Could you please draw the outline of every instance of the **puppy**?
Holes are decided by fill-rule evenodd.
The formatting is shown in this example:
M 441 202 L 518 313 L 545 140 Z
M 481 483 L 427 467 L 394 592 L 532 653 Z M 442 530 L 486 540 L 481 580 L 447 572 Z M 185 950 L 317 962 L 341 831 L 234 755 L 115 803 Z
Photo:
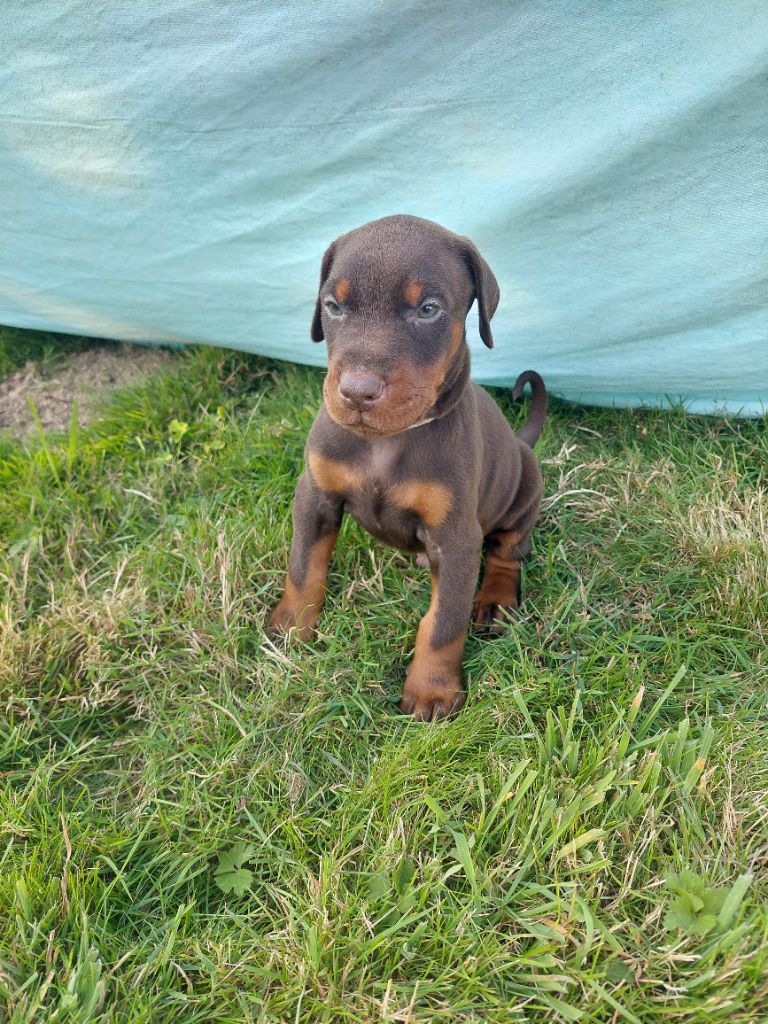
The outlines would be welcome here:
M 469 622 L 497 632 L 505 611 L 520 604 L 520 563 L 530 552 L 529 534 L 540 510 L 543 483 L 533 449 L 546 415 L 546 392 L 540 376 L 530 370 L 519 376 L 512 395 L 518 398 L 526 382 L 533 387 L 530 417 L 516 436 L 490 395 L 469 379 L 470 359 L 464 324 L 470 307 L 476 301 L 481 339 L 492 348 L 491 320 L 500 298 L 497 280 L 473 244 L 434 223 L 410 216 L 391 216 L 367 224 L 335 240 L 323 255 L 319 291 L 311 329 L 313 342 L 327 341 L 328 371 L 324 384 L 324 403 L 307 438 L 305 471 L 298 481 L 293 508 L 293 537 L 284 594 L 269 616 L 269 631 L 295 630 L 305 640 L 314 634 L 324 601 L 328 566 L 344 512 L 351 514 L 371 535 L 395 547 L 427 557 L 432 576 L 431 603 L 419 626 L 400 702 L 401 711 L 423 722 L 456 713 L 464 701 L 460 664 Z M 487 550 L 482 584 L 475 594 L 483 549 Z

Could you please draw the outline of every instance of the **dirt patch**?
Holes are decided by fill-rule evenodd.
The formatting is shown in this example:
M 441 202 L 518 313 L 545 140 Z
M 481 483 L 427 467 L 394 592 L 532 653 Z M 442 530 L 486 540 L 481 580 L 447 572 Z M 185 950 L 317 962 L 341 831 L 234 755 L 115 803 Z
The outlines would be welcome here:
M 79 423 L 84 426 L 92 417 L 97 407 L 112 390 L 133 383 L 170 365 L 175 357 L 166 351 L 140 346 L 114 343 L 65 356 L 48 364 L 29 363 L 22 369 L 0 381 L 0 430 L 7 430 L 17 436 L 23 436 L 36 428 L 28 399 L 32 398 L 44 429 L 54 431 L 67 430 L 71 419 L 73 402 L 77 398 Z

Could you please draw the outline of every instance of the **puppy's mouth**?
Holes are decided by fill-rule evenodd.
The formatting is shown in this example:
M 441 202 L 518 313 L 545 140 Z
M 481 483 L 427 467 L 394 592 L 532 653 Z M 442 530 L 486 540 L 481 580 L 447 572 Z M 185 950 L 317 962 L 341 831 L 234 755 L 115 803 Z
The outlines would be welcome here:
M 434 389 L 399 380 L 388 382 L 380 399 L 370 408 L 352 408 L 340 398 L 337 387 L 329 374 L 325 381 L 323 390 L 326 410 L 335 423 L 360 436 L 368 438 L 393 436 L 423 423 L 427 418 L 436 398 Z
M 390 436 L 408 428 L 398 426 L 393 429 L 391 424 L 387 427 L 380 422 L 381 418 L 380 414 L 344 408 L 340 410 L 336 403 L 330 403 L 326 400 L 325 405 L 330 416 L 336 423 L 352 432 L 364 437 L 377 437 Z

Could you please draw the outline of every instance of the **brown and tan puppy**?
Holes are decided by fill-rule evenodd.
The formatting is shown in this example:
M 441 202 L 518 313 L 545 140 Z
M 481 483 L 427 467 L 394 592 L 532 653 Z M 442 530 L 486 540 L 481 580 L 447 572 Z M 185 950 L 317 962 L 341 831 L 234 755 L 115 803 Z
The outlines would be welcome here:
M 314 634 L 324 600 L 328 566 L 344 511 L 350 514 L 375 537 L 404 551 L 425 553 L 432 571 L 432 602 L 420 624 L 400 703 L 401 710 L 419 720 L 439 719 L 459 709 L 463 702 L 461 662 L 468 622 L 494 630 L 506 609 L 517 608 L 520 597 L 520 561 L 530 553 L 529 534 L 540 509 L 543 482 L 533 450 L 546 414 L 546 394 L 541 378 L 530 370 L 519 377 L 513 393 L 516 398 L 529 381 L 534 395 L 530 417 L 516 437 L 492 397 L 469 380 L 470 361 L 464 319 L 476 300 L 482 340 L 492 348 L 491 320 L 500 298 L 497 280 L 472 243 L 431 222 L 410 216 L 392 216 L 371 222 L 337 239 L 325 252 L 311 334 L 313 341 L 327 340 L 329 366 L 324 385 L 324 403 L 310 432 L 306 448 L 306 469 L 298 481 L 293 510 L 293 537 L 285 592 L 268 619 L 271 632 L 295 629 L 304 640 Z M 483 547 L 487 550 L 483 582 L 475 594 Z

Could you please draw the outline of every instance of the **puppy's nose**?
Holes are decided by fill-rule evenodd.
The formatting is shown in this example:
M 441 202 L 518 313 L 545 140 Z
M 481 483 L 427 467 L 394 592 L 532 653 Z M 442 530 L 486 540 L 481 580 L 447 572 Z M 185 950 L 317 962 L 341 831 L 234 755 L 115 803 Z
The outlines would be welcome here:
M 352 371 L 344 371 L 341 376 L 339 384 L 339 391 L 346 404 L 362 410 L 367 409 L 374 405 L 382 395 L 384 390 L 384 380 L 373 373 Z

